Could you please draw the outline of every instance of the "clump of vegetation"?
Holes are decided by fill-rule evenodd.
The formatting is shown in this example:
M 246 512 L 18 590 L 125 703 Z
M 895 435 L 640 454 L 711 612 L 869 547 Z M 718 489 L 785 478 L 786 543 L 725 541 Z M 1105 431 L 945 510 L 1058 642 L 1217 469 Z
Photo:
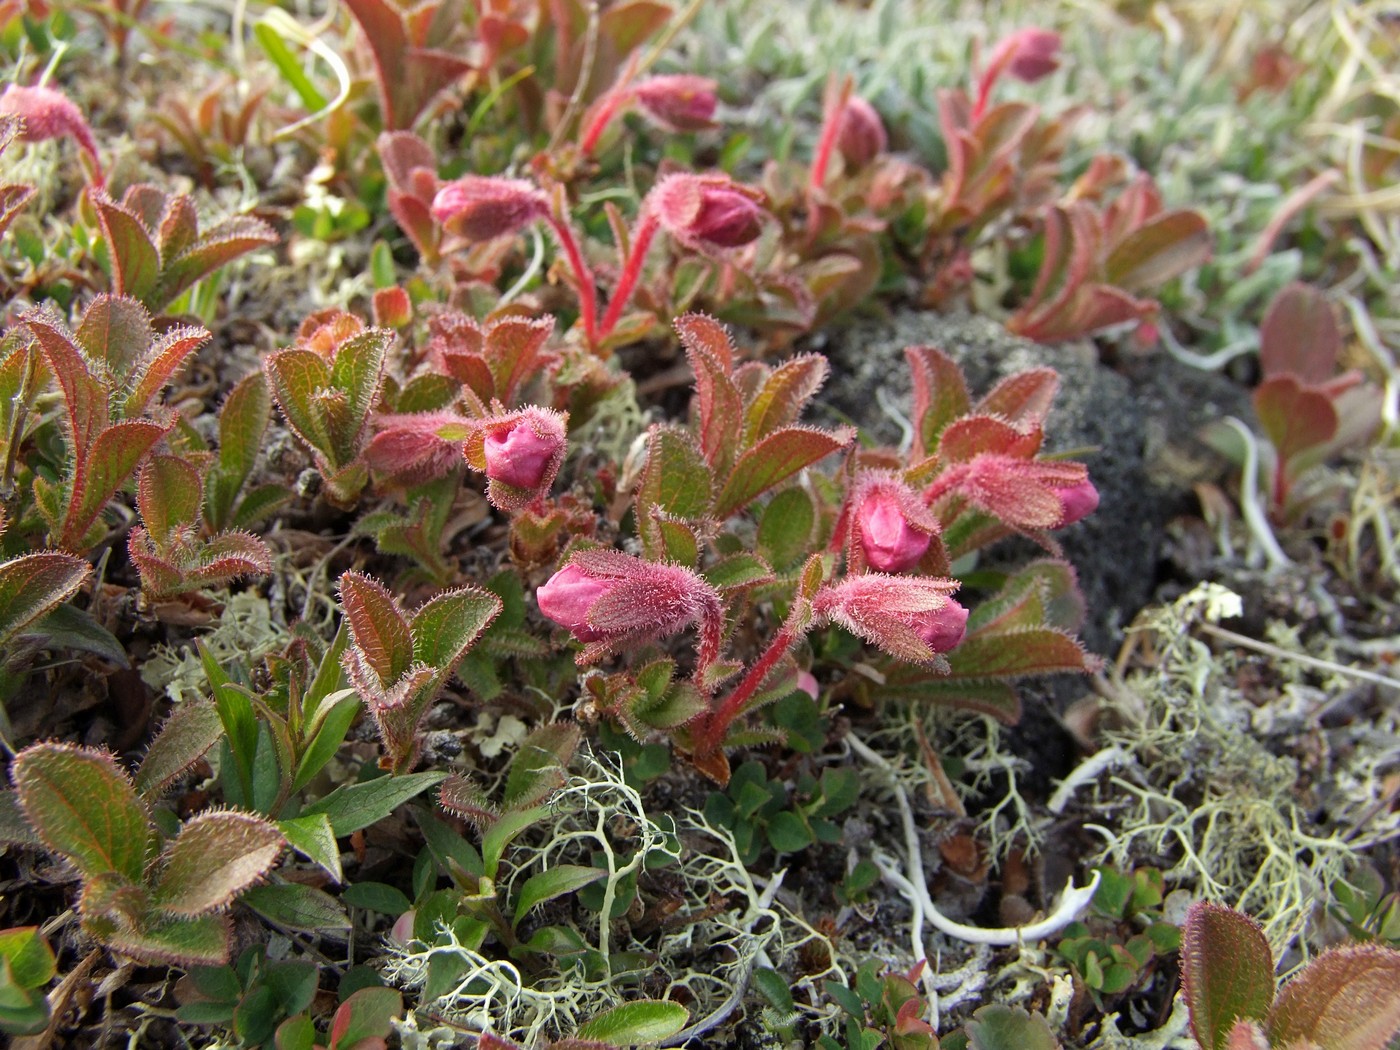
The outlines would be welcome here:
M 983 25 L 967 4 L 900 0 L 854 5 L 349 0 L 320 20 L 268 3 L 207 23 L 194 7 L 0 2 L 0 46 L 13 78 L 0 97 L 0 736 L 7 774 L 0 795 L 0 1030 L 30 1046 L 126 1041 L 322 1050 L 473 1044 L 489 1050 L 756 1043 L 901 1050 L 1075 1046 L 1147 1032 L 1165 1046 L 1189 1025 L 1174 997 L 1177 966 L 1201 1045 L 1374 1045 L 1299 1006 L 1379 983 L 1396 910 L 1362 856 L 1383 867 L 1396 828 L 1393 758 L 1375 741 L 1396 729 L 1383 653 L 1400 576 L 1391 488 L 1396 421 L 1394 229 L 1372 193 L 1392 171 L 1397 124 L 1384 35 L 1368 9 L 1334 15 L 1326 34 L 1246 45 L 1249 18 L 1198 21 L 1190 4 L 1157 5 L 1154 25 L 1114 12 L 1023 11 L 1019 24 Z M 897 446 L 828 411 L 829 342 L 852 317 L 968 308 L 1044 345 L 1078 339 L 1100 363 L 1133 374 L 1156 347 L 1249 384 L 1260 433 L 1233 419 L 1205 435 L 1241 469 L 1199 485 L 1209 564 L 1176 599 L 1144 613 L 1112 667 L 1079 639 L 1094 609 L 1069 552 L 1085 521 L 1119 509 L 1096 471 L 1114 449 L 1064 449 L 1058 372 L 1035 363 L 984 381 L 945 346 L 907 347 L 905 403 L 871 392 L 904 431 Z M 1244 610 L 1231 587 L 1278 606 L 1291 565 L 1313 610 L 1240 635 L 1219 622 Z M 1378 944 L 1326 951 L 1273 999 L 1272 956 L 1319 946 L 1325 901 L 1350 936 Z M 1241 993 L 1214 959 L 1232 929 L 1250 945 Z M 1394 1002 L 1367 990 L 1357 1025 L 1390 1036 Z M 1054 718 L 1084 754 L 1060 770 L 1041 735 Z M 1193 102 L 1172 126 L 1154 120 L 1172 82 Z M 1336 130 L 1309 156 L 1310 129 L 1361 128 L 1343 165 Z M 1203 147 L 1203 112 L 1249 133 Z M 1046 700 L 1046 677 L 1098 700 Z M 1102 52 L 1109 24 L 1133 66 Z

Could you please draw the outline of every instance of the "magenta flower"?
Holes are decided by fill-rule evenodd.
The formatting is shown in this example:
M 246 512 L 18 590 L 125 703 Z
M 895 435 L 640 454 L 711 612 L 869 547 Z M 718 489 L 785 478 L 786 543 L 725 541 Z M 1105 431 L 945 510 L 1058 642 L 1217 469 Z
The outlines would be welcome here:
M 857 482 L 852 499 L 854 514 L 851 541 L 848 556 L 856 572 L 866 565 L 880 572 L 899 573 L 915 567 L 927 552 L 939 525 L 914 491 L 892 474 L 868 474 Z
M 665 130 L 676 132 L 703 130 L 711 126 L 718 102 L 716 82 L 710 78 L 687 74 L 656 75 L 638 82 L 630 90 L 630 94 L 645 115 Z
M 42 86 L 28 87 L 11 83 L 0 97 L 0 113 L 12 114 L 24 120 L 20 138 L 26 141 L 35 142 L 70 136 L 92 159 L 97 175 L 98 183 L 102 181 L 102 168 L 95 141 L 88 122 L 78 106 L 57 90 Z
M 869 102 L 860 96 L 852 95 L 847 101 L 840 118 L 836 141 L 837 148 L 850 168 L 858 169 L 867 165 L 888 148 L 888 136 L 880 116 Z
M 973 506 L 1013 528 L 1026 529 L 1056 529 L 1077 521 L 1097 507 L 1097 492 L 1089 481 L 1086 468 L 1079 463 L 1022 459 L 998 453 L 983 453 L 974 457 L 966 464 L 952 471 L 952 490 L 963 496 Z
M 723 631 L 723 608 L 718 592 L 699 575 L 680 566 L 652 563 L 611 549 L 575 550 L 568 563 L 535 592 L 541 612 L 588 645 L 577 659 L 582 666 L 622 649 L 642 645 L 700 623 L 698 663 L 701 670 L 717 659 Z
M 696 250 L 733 249 L 749 244 L 759 236 L 766 213 L 759 203 L 762 199 L 761 192 L 736 182 L 726 174 L 703 174 L 677 173 L 665 177 L 656 184 L 647 196 L 644 207 L 666 231 L 682 243 Z
M 897 658 L 915 663 L 939 663 L 940 655 L 961 643 L 969 612 L 950 597 L 959 587 L 958 581 L 942 578 L 865 574 L 846 578 L 821 590 L 813 600 L 813 611 L 817 616 L 837 623 Z
M 1057 494 L 1062 504 L 1062 515 L 1053 528 L 1062 528 L 1079 521 L 1094 511 L 1099 506 L 1099 495 L 1094 485 L 1087 478 L 1081 482 L 1071 486 L 1058 489 Z
M 463 453 L 471 467 L 486 474 L 489 480 L 487 495 L 489 501 L 500 510 L 513 513 L 548 494 L 567 452 L 566 414 L 536 406 L 528 407 L 477 422 L 463 446 Z
M 977 97 L 973 112 L 973 119 L 980 118 L 987 108 L 992 89 L 1003 74 L 1007 72 L 1018 79 L 1028 83 L 1034 82 L 1048 75 L 1058 68 L 1061 39 L 1059 33 L 1034 27 L 1026 27 L 1008 34 L 993 47 L 977 85 Z
M 450 232 L 474 241 L 490 240 L 514 232 L 535 221 L 549 218 L 549 196 L 529 181 L 495 176 L 469 175 L 443 185 L 433 198 L 432 211 L 434 218 Z
M 543 585 L 537 589 L 536 598 L 541 614 L 570 631 L 578 641 L 594 642 L 606 638 L 606 633 L 589 625 L 587 621 L 590 610 L 598 600 L 609 594 L 621 584 L 621 580 L 592 576 L 571 563 L 557 572 Z

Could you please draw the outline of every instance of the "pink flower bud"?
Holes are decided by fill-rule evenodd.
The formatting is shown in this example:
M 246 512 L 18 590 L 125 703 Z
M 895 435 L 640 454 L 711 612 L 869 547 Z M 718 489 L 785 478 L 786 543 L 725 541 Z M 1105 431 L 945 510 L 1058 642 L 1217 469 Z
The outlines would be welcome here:
M 950 600 L 944 607 L 938 610 L 921 614 L 916 620 L 915 628 L 920 637 L 936 652 L 948 652 L 957 646 L 964 639 L 969 611 L 958 603 Z
M 632 86 L 630 93 L 646 116 L 666 130 L 678 132 L 702 130 L 711 126 L 717 105 L 716 82 L 710 78 L 686 74 L 652 76 Z
M 698 250 L 738 248 L 751 242 L 761 233 L 765 212 L 758 202 L 763 198 L 759 191 L 735 182 L 727 175 L 678 173 L 667 176 L 658 182 L 649 194 L 645 205 L 659 224 L 680 242 Z
M 717 592 L 701 576 L 680 566 L 652 563 L 612 549 L 576 550 L 567 565 L 536 591 L 537 602 L 543 615 L 569 629 L 577 639 L 591 644 L 577 659 L 584 665 L 619 649 L 643 644 L 679 631 L 696 622 L 700 623 L 699 664 L 705 668 L 717 658 L 723 630 L 723 606 Z
M 1099 495 L 1094 485 L 1087 478 L 1077 484 L 1056 490 L 1064 512 L 1055 528 L 1061 528 L 1079 521 L 1094 511 L 1099 506 Z
M 1018 79 L 1028 83 L 1034 82 L 1050 74 L 1058 68 L 1061 39 L 1059 33 L 1035 27 L 1025 27 L 1009 34 L 995 45 L 987 64 L 989 69 L 1004 68 Z
M 957 581 L 943 578 L 867 574 L 847 577 L 839 583 L 824 588 L 813 600 L 813 610 L 818 616 L 835 622 L 897 658 L 916 663 L 938 663 L 940 654 L 956 646 L 963 638 L 968 613 L 950 597 L 960 587 Z
M 928 551 L 937 523 L 922 505 L 913 491 L 892 477 L 875 476 L 856 488 L 855 538 L 867 564 L 879 572 L 898 573 L 914 568 Z
M 566 424 L 567 418 L 564 414 L 536 406 L 529 406 L 517 411 L 478 422 L 464 444 L 463 451 L 470 466 L 486 474 L 489 480 L 487 495 L 491 503 L 499 509 L 513 513 L 546 494 L 553 483 L 567 451 Z
M 546 217 L 549 212 L 549 199 L 545 193 L 529 181 L 509 178 L 470 175 L 446 184 L 438 190 L 433 200 L 432 211 L 434 218 L 450 232 L 474 241 L 485 241 L 511 233 L 532 222 Z
M 498 430 L 487 435 L 484 442 L 487 477 L 515 487 L 531 489 L 538 488 L 562 443 L 562 435 L 553 433 L 545 434 L 522 420 L 508 430 Z
M 855 169 L 866 166 L 888 148 L 888 137 L 880 116 L 869 102 L 860 96 L 852 95 L 848 100 L 842 114 L 837 134 L 837 147 L 849 167 Z
M 536 591 L 537 603 L 542 614 L 570 631 L 579 641 L 592 642 L 606 637 L 606 632 L 590 627 L 587 622 L 589 611 L 597 601 L 617 587 L 621 581 L 591 576 L 571 563 L 558 571 Z
M 72 137 L 91 158 L 100 178 L 102 170 L 95 141 L 88 123 L 79 107 L 57 90 L 41 86 L 27 87 L 11 83 L 0 97 L 0 112 L 18 116 L 25 122 L 19 137 L 26 141 L 35 142 L 64 137 Z
M 808 671 L 801 671 L 798 675 L 796 686 L 797 690 L 805 693 L 814 699 L 818 698 L 820 694 L 820 687 L 816 678 Z

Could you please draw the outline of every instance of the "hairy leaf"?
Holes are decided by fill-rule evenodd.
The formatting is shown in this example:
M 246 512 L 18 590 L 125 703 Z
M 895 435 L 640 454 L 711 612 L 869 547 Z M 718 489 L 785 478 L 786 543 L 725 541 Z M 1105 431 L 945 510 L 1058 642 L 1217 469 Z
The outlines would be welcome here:
M 599 1041 L 613 1046 L 624 1047 L 658 1043 L 680 1032 L 689 1020 L 689 1010 L 682 1005 L 668 1000 L 634 1000 L 622 1004 L 594 1017 L 579 1027 L 577 1034 L 579 1038 Z
M 164 851 L 161 871 L 154 889 L 153 902 L 164 911 L 185 916 L 194 916 L 225 907 L 241 892 L 264 876 L 281 853 L 285 840 L 276 827 L 257 816 L 228 811 L 201 814 L 186 823 L 175 840 Z
M 342 605 L 351 631 L 352 643 L 385 685 L 392 685 L 406 672 L 414 658 L 414 641 L 409 624 L 392 595 L 379 583 L 357 572 L 350 571 L 341 576 L 339 587 Z
M 1130 293 L 1142 292 L 1156 287 L 1207 261 L 1211 256 L 1213 237 L 1204 217 L 1194 211 L 1180 210 L 1154 217 L 1128 235 L 1110 254 L 1105 263 L 1104 276 L 1109 283 Z
M 850 444 L 856 435 L 854 429 L 847 427 L 826 431 L 805 427 L 788 427 L 771 434 L 757 445 L 743 453 L 735 464 L 717 500 L 715 517 L 722 520 L 740 511 L 756 498 L 805 468 Z
M 1247 917 L 1226 907 L 1199 901 L 1191 907 L 1184 925 L 1181 958 L 1184 997 L 1189 1005 L 1192 1031 L 1205 1050 L 1222 1050 L 1237 1019 L 1265 1020 L 1274 997 L 1273 963 L 1270 949 L 1259 926 Z
M 24 555 L 0 564 L 0 645 L 4 644 L 15 634 L 64 602 L 79 589 L 91 573 L 91 566 L 84 560 L 74 555 L 55 551 L 45 551 Z
M 1375 944 L 1354 944 L 1334 948 L 1317 957 L 1283 987 L 1274 1004 L 1267 1025 L 1271 1043 L 1276 1046 L 1315 1045 L 1341 1050 L 1384 1050 L 1400 1032 L 1400 952 Z
M 201 701 L 178 705 L 155 737 L 134 778 L 134 785 L 139 794 L 148 801 L 157 797 L 186 770 L 207 753 L 223 734 L 223 727 L 217 711 L 211 703 Z

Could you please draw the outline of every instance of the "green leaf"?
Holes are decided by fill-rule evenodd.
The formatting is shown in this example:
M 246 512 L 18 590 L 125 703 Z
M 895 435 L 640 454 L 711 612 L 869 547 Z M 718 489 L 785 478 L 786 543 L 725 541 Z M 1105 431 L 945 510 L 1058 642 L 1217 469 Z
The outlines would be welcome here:
M 259 248 L 276 244 L 279 238 L 264 222 L 251 216 L 234 216 L 201 233 L 196 243 L 164 260 L 160 283 L 150 304 L 153 309 L 163 308 L 196 282 L 245 254 Z
M 134 786 L 143 799 L 149 801 L 155 798 L 213 747 L 223 733 L 222 722 L 213 704 L 206 702 L 193 702 L 177 706 L 152 743 L 134 778 Z
M 567 765 L 572 759 L 582 736 L 577 724 L 555 723 L 539 727 L 530 733 L 512 760 L 502 803 L 506 809 L 518 809 L 536 805 L 562 786 L 567 778 Z
M 346 695 L 319 714 L 320 725 L 299 759 L 291 787 L 294 793 L 306 786 L 326 765 L 334 756 L 344 742 L 350 727 L 361 708 L 359 698 L 351 691 L 346 691 Z
M 74 477 L 71 499 L 59 539 L 60 545 L 70 549 L 79 549 L 100 513 L 117 490 L 128 481 L 138 464 L 165 434 L 168 428 L 143 420 L 132 420 L 115 424 L 102 431 L 93 442 L 86 462 Z
M 296 93 L 307 111 L 314 114 L 326 107 L 328 101 L 315 87 L 302 69 L 301 60 L 292 52 L 276 29 L 273 21 L 265 15 L 253 26 L 253 33 L 263 50 L 282 78 Z
M 448 773 L 439 771 L 425 771 L 398 776 L 384 776 L 361 783 L 343 785 L 325 797 L 303 809 L 302 816 L 325 813 L 330 820 L 333 832 L 340 837 L 361 829 L 389 816 L 399 805 L 445 780 Z
M 412 903 L 404 893 L 395 887 L 380 882 L 360 882 L 346 887 L 341 896 L 342 901 L 352 907 L 357 907 L 396 917 L 402 915 L 413 907 Z
M 781 571 L 788 571 L 810 552 L 816 523 L 816 511 L 811 497 L 805 489 L 796 486 L 777 492 L 765 507 L 758 527 L 757 542 L 759 552 L 767 557 L 774 567 Z
M 705 579 L 719 591 L 737 590 L 771 582 L 775 575 L 769 565 L 756 555 L 740 552 L 724 558 L 707 568 L 703 574 Z
M 1338 946 L 1318 956 L 1284 986 L 1273 1005 L 1267 1027 L 1271 1046 L 1316 1045 L 1333 1050 L 1385 1050 L 1400 1033 L 1400 952 L 1374 944 Z
M 843 427 L 831 432 L 805 427 L 788 427 L 770 434 L 757 445 L 743 453 L 735 464 L 717 500 L 714 515 L 718 519 L 723 520 L 738 512 L 759 496 L 830 454 L 847 446 L 856 437 L 853 428 Z
M 92 190 L 89 195 L 97 214 L 108 247 L 113 269 L 113 289 L 119 295 L 129 295 L 150 306 L 156 305 L 150 301 L 161 276 L 161 259 L 151 234 L 133 212 L 118 204 L 100 190 Z
M 910 366 L 913 386 L 913 419 L 918 433 L 921 452 L 930 456 L 937 448 L 940 435 L 947 424 L 971 411 L 971 402 L 965 378 L 960 367 L 944 351 L 928 346 L 907 347 L 905 354 Z
M 673 517 L 688 520 L 703 519 L 709 514 L 713 498 L 711 473 L 692 435 L 680 427 L 659 424 L 652 426 L 648 434 L 648 455 L 636 496 L 639 515 L 645 509 L 656 507 Z
M 522 832 L 548 815 L 548 809 L 538 806 L 529 809 L 506 812 L 486 830 L 483 836 L 481 849 L 484 874 L 494 880 L 499 869 L 500 861 L 506 847 Z
M 203 669 L 211 688 L 215 707 L 227 738 L 228 745 L 238 767 L 239 779 L 246 797 L 252 791 L 252 768 L 258 742 L 258 724 L 250 694 L 231 680 L 201 641 L 197 643 Z
M 13 760 L 12 775 L 23 811 L 46 848 L 68 857 L 85 876 L 116 873 L 134 884 L 142 882 L 151 834 L 148 817 L 131 784 L 109 753 L 55 743 L 38 743 L 24 750 Z
M 674 1036 L 684 1028 L 689 1019 L 689 1010 L 680 1004 L 666 1000 L 638 1000 L 622 1004 L 594 1017 L 580 1026 L 577 1032 L 577 1038 L 596 1040 L 618 1048 L 656 1043 Z
M 242 894 L 241 902 L 275 924 L 305 931 L 325 931 L 349 929 L 350 921 L 343 905 L 329 894 L 314 887 L 293 883 L 280 883 L 253 887 Z
M 1275 989 L 1272 955 L 1261 929 L 1253 920 L 1231 909 L 1205 902 L 1196 902 L 1189 911 L 1183 930 L 1181 957 L 1184 996 L 1189 1007 L 1192 1032 L 1205 1050 L 1225 1050 L 1231 1029 L 1239 1018 L 1262 1021 L 1268 1016 Z
M 1040 1014 L 1032 1015 L 1022 1009 L 999 1005 L 987 1005 L 978 1009 L 966 1026 L 970 1050 L 1058 1050 L 1058 1045 L 1044 1018 Z
M 55 551 L 47 551 L 28 554 L 0 564 L 0 646 L 13 635 L 71 597 L 82 585 L 91 573 L 91 567 L 85 560 L 74 555 Z
M 392 1031 L 392 1020 L 403 1013 L 402 996 L 396 989 L 376 986 L 362 988 L 352 994 L 338 1009 L 333 1018 L 329 1036 L 329 1050 L 351 1050 L 364 1041 L 386 1038 Z
M 272 824 L 254 815 L 229 811 L 203 813 L 187 822 L 176 839 L 165 850 L 162 857 L 162 868 L 153 892 L 153 903 L 164 911 L 190 917 L 226 907 L 241 892 L 265 875 L 279 856 L 285 843 L 283 836 Z
M 254 468 L 271 415 L 271 397 L 264 374 L 255 371 L 239 382 L 228 395 L 219 412 L 219 438 L 218 461 L 209 474 L 205 502 L 206 514 L 210 527 L 217 532 L 234 525 L 233 514 L 239 492 Z
M 520 889 L 514 913 L 513 925 L 517 925 L 526 914 L 537 905 L 573 892 L 607 875 L 606 869 L 570 864 L 562 864 L 531 876 Z
M 798 814 L 790 811 L 784 811 L 777 814 L 768 822 L 767 834 L 770 845 L 779 853 L 790 853 L 802 850 L 813 844 L 814 838 L 811 830 Z
M 1207 261 L 1211 254 L 1213 238 L 1204 217 L 1194 211 L 1180 210 L 1156 216 L 1127 236 L 1110 254 L 1105 264 L 1106 281 L 1122 289 L 1134 293 L 1153 289 L 1190 269 Z
M 796 355 L 772 370 L 746 408 L 745 418 L 744 445 L 749 446 L 783 427 L 794 424 L 809 401 L 825 381 L 829 368 L 826 358 L 818 354 L 809 353 Z
M 159 917 L 143 922 L 138 927 L 109 929 L 100 939 L 110 947 L 144 962 L 185 967 L 218 964 L 226 961 L 229 953 L 230 933 L 227 916 L 215 914 L 195 918 Z
M 421 607 L 412 617 L 411 628 L 413 657 L 441 671 L 451 672 L 471 645 L 476 641 L 501 611 L 503 603 L 497 595 L 482 588 L 467 586 L 438 595 Z
M 344 879 L 339 849 L 328 817 L 324 812 L 279 821 L 275 824 L 289 845 L 321 867 L 338 883 L 342 883 Z
M 56 959 L 47 941 L 40 934 L 37 926 L 0 930 L 0 957 L 8 966 L 8 979 L 16 987 L 23 989 L 38 989 L 48 984 L 57 973 Z
M 342 605 L 351 633 L 353 645 L 386 686 L 396 683 L 414 661 L 415 647 L 409 624 L 391 594 L 378 582 L 357 572 L 349 571 L 342 575 L 338 584 Z
M 68 604 L 60 604 L 46 615 L 30 624 L 23 632 L 23 637 L 32 638 L 46 647 L 77 652 L 90 653 L 121 667 L 130 666 L 125 646 L 94 619 L 91 613 Z

